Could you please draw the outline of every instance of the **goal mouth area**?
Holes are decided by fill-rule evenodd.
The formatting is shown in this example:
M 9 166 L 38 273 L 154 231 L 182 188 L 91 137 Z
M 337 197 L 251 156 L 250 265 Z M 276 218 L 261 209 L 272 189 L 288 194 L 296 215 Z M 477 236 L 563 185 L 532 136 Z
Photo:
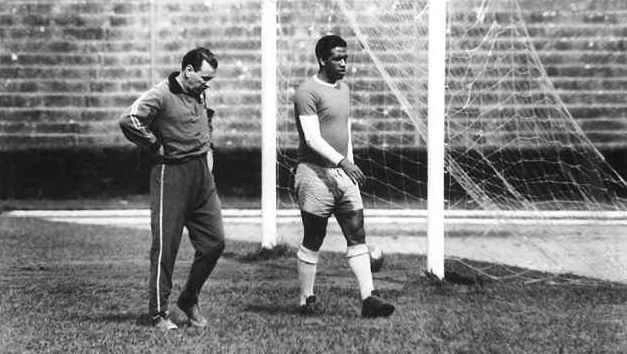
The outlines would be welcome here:
M 529 281 L 534 281 L 540 273 L 562 274 L 570 273 L 585 277 L 627 283 L 624 259 L 624 231 L 627 227 L 627 213 L 614 211 L 532 211 L 447 210 L 445 218 L 445 260 L 472 260 L 471 264 L 482 272 L 498 278 L 519 276 Z M 425 255 L 427 248 L 426 226 L 428 214 L 424 209 L 365 209 L 367 239 L 380 247 L 388 254 L 402 254 Z M 149 229 L 150 211 L 146 209 L 110 209 L 106 210 L 14 210 L 1 213 L 1 217 L 18 218 L 40 218 L 48 221 L 55 222 Z M 224 225 L 232 231 L 227 234 L 230 239 L 258 243 L 259 228 L 262 218 L 262 211 L 256 208 L 242 209 L 223 209 Z M 287 243 L 293 247 L 299 244 L 302 234 L 300 215 L 298 209 L 278 209 L 276 221 L 281 241 Z M 344 252 L 346 245 L 343 237 L 328 237 L 327 251 Z M 334 221 L 329 226 L 329 233 L 339 236 L 341 231 Z M 485 262 L 487 267 L 479 266 L 474 262 Z M 551 275 L 544 275 L 539 278 L 554 277 Z

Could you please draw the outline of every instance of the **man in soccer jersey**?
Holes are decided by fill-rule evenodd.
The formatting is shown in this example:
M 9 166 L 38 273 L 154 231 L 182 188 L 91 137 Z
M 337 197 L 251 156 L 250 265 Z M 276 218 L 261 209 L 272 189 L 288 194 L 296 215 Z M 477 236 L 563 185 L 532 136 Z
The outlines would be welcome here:
M 178 328 L 168 317 L 168 301 L 172 286 L 172 277 L 175 261 L 182 235 L 183 227 L 187 228 L 195 253 L 188 279 L 177 301 L 178 306 L 187 316 L 190 325 L 198 327 L 207 327 L 207 321 L 201 314 L 198 306 L 199 294 L 203 285 L 211 273 L 224 249 L 224 235 L 220 202 L 217 193 L 212 170 L 211 118 L 213 111 L 207 107 L 206 94 L 210 81 L 215 77 L 218 65 L 217 59 L 210 50 L 201 47 L 189 51 L 182 59 L 180 72 L 174 72 L 167 78 L 143 94 L 121 115 L 120 126 L 125 136 L 135 144 L 152 152 L 157 161 L 152 168 L 150 178 L 152 244 L 150 252 L 149 311 L 155 327 L 166 330 Z
M 346 73 L 347 44 L 340 36 L 330 35 L 321 38 L 314 49 L 320 69 L 317 74 L 305 80 L 298 88 L 295 95 L 295 109 L 296 123 L 299 135 L 298 162 L 295 177 L 295 189 L 304 229 L 303 241 L 297 253 L 297 263 L 300 286 L 300 311 L 304 314 L 316 313 L 319 307 L 314 292 L 314 284 L 320 248 L 326 234 L 328 218 L 334 214 L 344 234 L 347 244 L 346 258 L 358 281 L 362 303 L 362 317 L 378 317 L 391 315 L 395 309 L 393 305 L 383 300 L 374 288 L 371 271 L 369 251 L 365 241 L 363 205 L 358 184 L 365 182 L 365 175 L 353 161 L 349 112 L 349 87 L 341 80 Z

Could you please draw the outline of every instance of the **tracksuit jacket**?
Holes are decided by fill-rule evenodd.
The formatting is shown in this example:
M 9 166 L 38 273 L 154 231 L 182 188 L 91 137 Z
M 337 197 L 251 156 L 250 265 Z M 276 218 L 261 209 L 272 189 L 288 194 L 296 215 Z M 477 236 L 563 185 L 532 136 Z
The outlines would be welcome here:
M 125 136 L 131 141 L 139 146 L 156 152 L 162 144 L 164 148 L 163 160 L 167 163 L 184 160 L 190 157 L 208 152 L 212 148 L 211 138 L 212 128 L 211 121 L 214 111 L 207 107 L 204 96 L 195 97 L 185 93 L 175 78 L 179 72 L 174 72 L 165 80 L 159 83 L 141 96 L 124 112 L 120 121 L 120 126 Z

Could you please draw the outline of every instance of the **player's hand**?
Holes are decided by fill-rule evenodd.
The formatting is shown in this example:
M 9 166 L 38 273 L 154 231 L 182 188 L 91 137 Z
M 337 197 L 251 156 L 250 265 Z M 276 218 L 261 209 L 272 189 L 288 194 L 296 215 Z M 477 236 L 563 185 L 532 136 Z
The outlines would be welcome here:
M 364 184 L 366 180 L 366 177 L 359 167 L 347 159 L 345 158 L 339 163 L 339 167 L 343 169 L 343 170 L 354 183 L 360 185 Z
M 164 147 L 158 142 L 154 142 L 149 148 L 150 153 L 154 155 L 152 156 L 163 157 L 164 155 Z

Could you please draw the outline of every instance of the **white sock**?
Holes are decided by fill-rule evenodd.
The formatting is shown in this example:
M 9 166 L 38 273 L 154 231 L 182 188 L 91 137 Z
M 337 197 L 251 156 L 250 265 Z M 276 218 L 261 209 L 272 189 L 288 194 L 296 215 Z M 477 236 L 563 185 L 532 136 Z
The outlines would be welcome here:
M 363 300 L 369 296 L 374 289 L 370 263 L 370 258 L 367 246 L 364 244 L 348 247 L 347 252 L 348 262 L 359 283 L 361 298 Z
M 312 251 L 301 245 L 297 254 L 297 266 L 300 285 L 300 297 L 299 301 L 300 305 L 305 305 L 307 297 L 314 295 L 314 287 L 318 257 L 318 252 Z

